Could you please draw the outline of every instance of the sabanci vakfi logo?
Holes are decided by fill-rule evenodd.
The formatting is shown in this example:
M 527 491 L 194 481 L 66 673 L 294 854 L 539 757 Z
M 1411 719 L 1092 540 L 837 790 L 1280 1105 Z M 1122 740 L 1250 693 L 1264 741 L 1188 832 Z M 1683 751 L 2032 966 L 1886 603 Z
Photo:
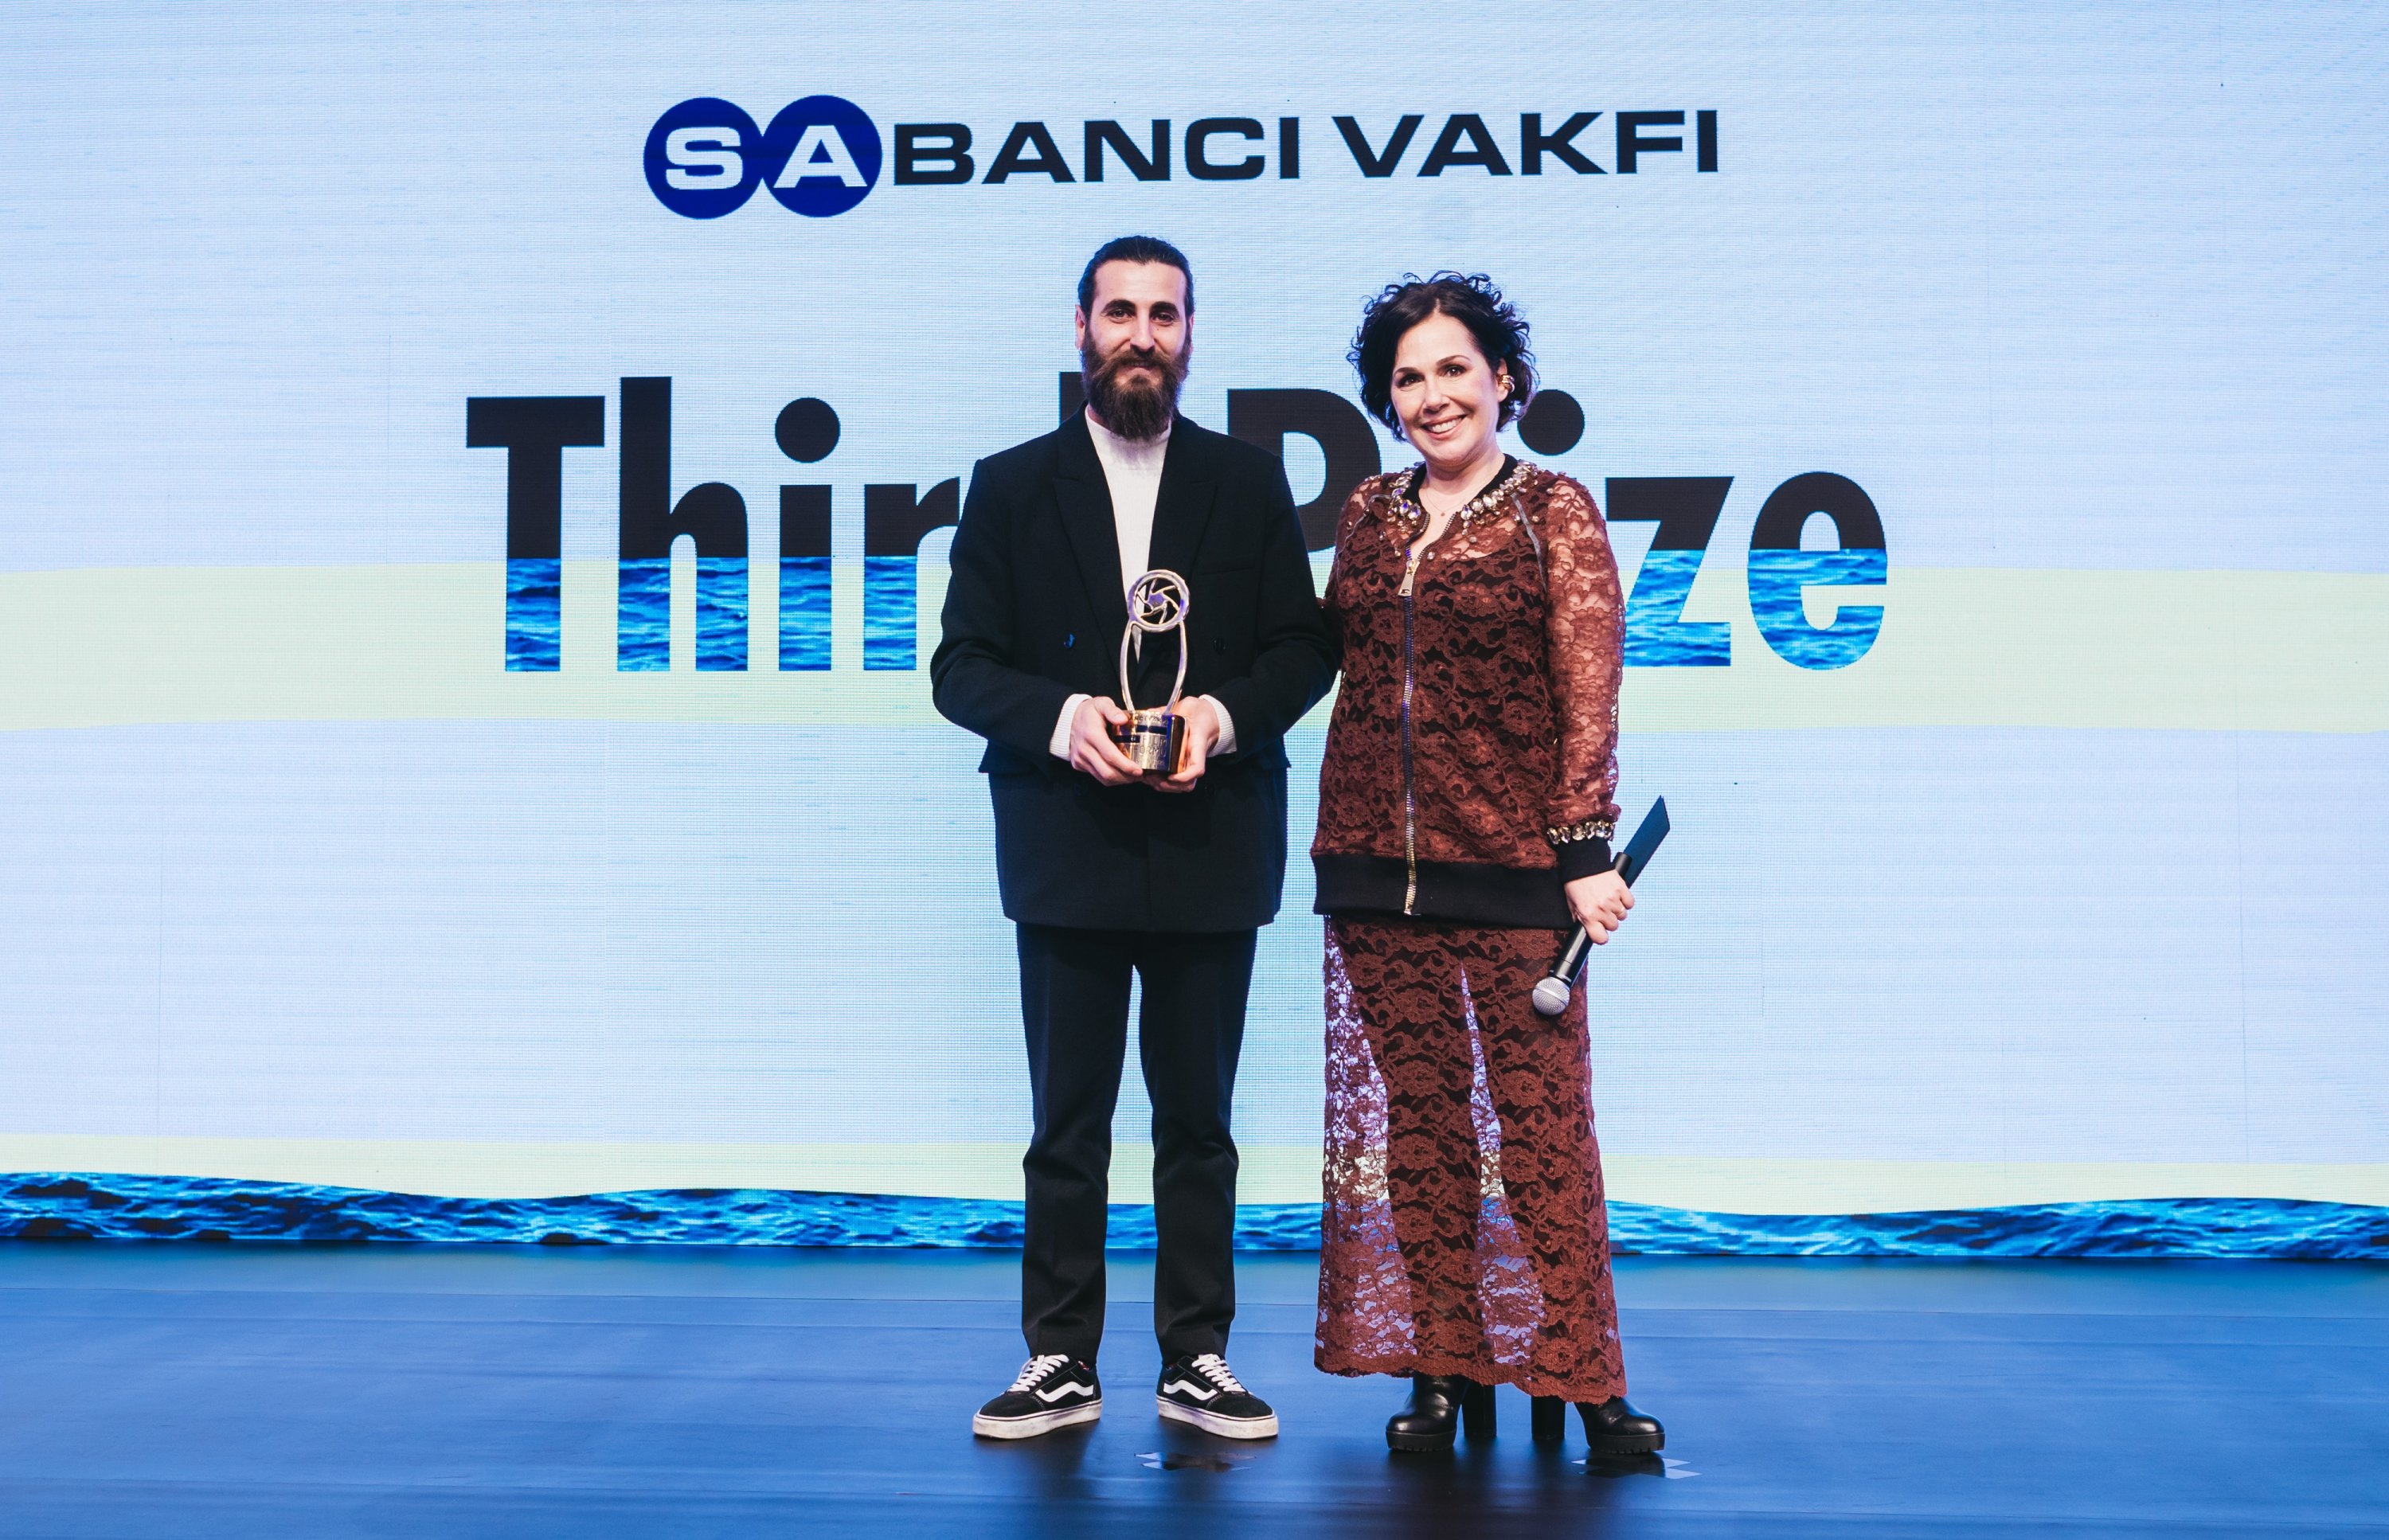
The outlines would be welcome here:
M 660 117 L 648 134 L 644 157 L 646 180 L 655 196 L 672 211 L 693 219 L 715 219 L 739 209 L 761 185 L 786 209 L 811 218 L 845 213 L 867 197 L 879 179 L 883 157 L 880 136 L 871 119 L 851 102 L 832 95 L 811 95 L 785 106 L 759 134 L 752 118 L 734 103 L 705 96 L 678 103 Z
M 747 111 L 725 99 L 700 96 L 674 104 L 657 120 L 645 140 L 643 166 L 650 191 L 671 211 L 697 221 L 720 218 L 746 206 L 759 186 L 793 212 L 817 219 L 847 212 L 871 195 L 887 162 L 891 183 L 900 186 L 997 185 L 1041 177 L 1048 185 L 1131 180 L 1140 182 L 1297 180 L 1304 176 L 1305 118 L 1204 117 L 1187 121 L 1088 120 L 1075 126 L 1030 119 L 1011 123 L 994 148 L 965 121 L 895 122 L 888 146 L 870 116 L 843 97 L 816 94 L 787 104 L 760 131 Z M 1367 180 L 1472 172 L 1489 177 L 1637 175 L 1650 157 L 1673 157 L 1698 174 L 1718 172 L 1720 156 L 1717 109 L 1520 111 L 1513 134 L 1507 114 L 1450 113 L 1430 132 L 1426 113 L 1403 112 L 1366 122 L 1352 114 L 1329 119 L 1352 172 Z

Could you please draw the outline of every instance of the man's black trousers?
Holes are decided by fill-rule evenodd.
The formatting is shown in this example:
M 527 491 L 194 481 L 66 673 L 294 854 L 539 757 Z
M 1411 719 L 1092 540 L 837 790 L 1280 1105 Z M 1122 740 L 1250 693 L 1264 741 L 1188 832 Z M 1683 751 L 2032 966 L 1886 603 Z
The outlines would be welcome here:
M 1029 1352 L 1097 1360 L 1105 1302 L 1104 1259 L 1112 1125 L 1124 1058 L 1132 972 L 1143 980 L 1139 1039 L 1143 1077 L 1154 1111 L 1153 1187 L 1158 1235 L 1155 1289 L 1155 1326 L 1163 1355 L 1224 1352 L 1234 1306 L 1232 1254 L 1238 1156 L 1231 1135 L 1231 1103 L 1255 953 L 1256 931 L 1219 933 L 1107 931 L 1025 924 L 1017 925 L 1024 1022 L 1033 1095 L 1034 1128 L 1027 1158 L 1022 1317 Z

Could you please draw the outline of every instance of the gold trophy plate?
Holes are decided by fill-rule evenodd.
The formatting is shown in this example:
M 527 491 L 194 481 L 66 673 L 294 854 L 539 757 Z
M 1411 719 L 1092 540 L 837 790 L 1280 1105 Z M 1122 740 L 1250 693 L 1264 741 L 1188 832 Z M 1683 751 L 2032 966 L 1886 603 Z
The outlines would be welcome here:
M 1182 760 L 1185 744 L 1185 722 L 1171 706 L 1131 709 L 1131 722 L 1115 733 L 1125 756 L 1144 770 L 1175 774 Z

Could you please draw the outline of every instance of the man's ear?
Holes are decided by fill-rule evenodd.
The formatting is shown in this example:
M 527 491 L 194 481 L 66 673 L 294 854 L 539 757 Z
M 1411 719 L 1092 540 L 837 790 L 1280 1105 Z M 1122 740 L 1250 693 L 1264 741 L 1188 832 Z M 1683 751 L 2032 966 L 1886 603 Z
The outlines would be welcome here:
M 1077 347 L 1083 350 L 1087 335 L 1088 320 L 1084 308 L 1074 306 L 1074 340 Z

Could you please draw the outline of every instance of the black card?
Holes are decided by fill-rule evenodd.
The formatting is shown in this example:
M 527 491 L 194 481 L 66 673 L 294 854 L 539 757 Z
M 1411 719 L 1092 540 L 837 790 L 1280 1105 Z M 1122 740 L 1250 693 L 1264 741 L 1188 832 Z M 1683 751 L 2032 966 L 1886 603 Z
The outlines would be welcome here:
M 1628 843 L 1615 868 L 1629 886 L 1642 875 L 1652 857 L 1669 831 L 1670 825 L 1665 801 L 1663 797 L 1656 800 Z

